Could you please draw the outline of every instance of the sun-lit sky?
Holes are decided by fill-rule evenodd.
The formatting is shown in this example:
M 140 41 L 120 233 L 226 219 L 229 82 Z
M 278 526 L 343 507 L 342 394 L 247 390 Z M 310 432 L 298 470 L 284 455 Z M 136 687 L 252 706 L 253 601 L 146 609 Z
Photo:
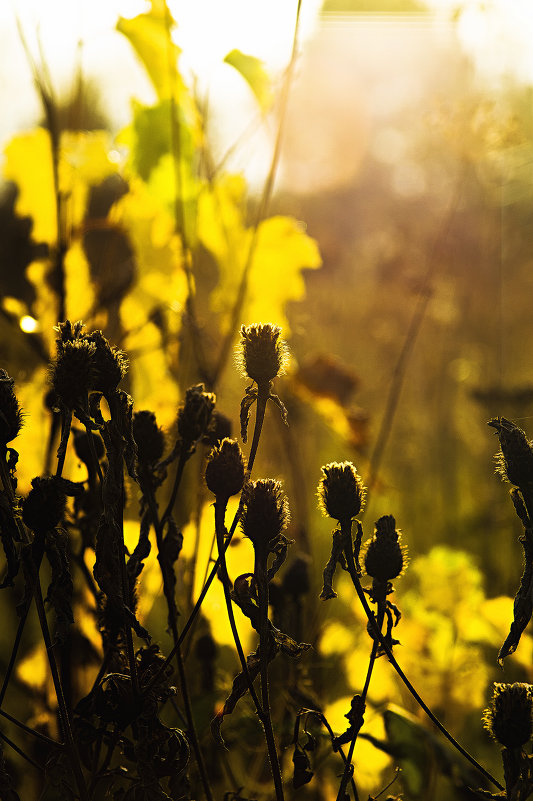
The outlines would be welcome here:
M 17 18 L 32 54 L 38 61 L 40 48 L 56 89 L 68 89 L 80 61 L 85 75 L 94 80 L 100 89 L 104 108 L 116 130 L 129 122 L 132 96 L 147 104 L 154 100 L 153 91 L 128 42 L 114 29 L 119 16 L 132 17 L 145 10 L 149 4 L 141 0 L 0 0 L 0 89 L 2 101 L 0 120 L 0 152 L 9 137 L 16 131 L 33 126 L 42 113 L 17 27 Z M 223 62 L 224 56 L 234 47 L 261 58 L 272 76 L 281 76 L 289 58 L 298 0 L 169 0 L 169 5 L 178 23 L 177 40 L 182 49 L 180 68 L 194 72 L 201 93 L 208 93 L 213 120 L 222 141 L 233 142 L 249 130 L 248 125 L 258 113 L 248 88 L 234 70 Z M 482 78 L 491 86 L 508 76 L 533 84 L 533 0 L 462 0 L 456 23 L 457 47 L 468 53 Z M 302 53 L 317 30 L 320 0 L 303 0 L 300 39 Z M 459 6 L 457 0 L 426 0 L 436 19 L 450 19 L 451 11 Z M 264 130 L 255 140 L 245 137 L 251 162 L 257 162 Z M 386 62 L 388 54 L 380 51 L 379 58 Z M 266 153 L 272 146 L 265 140 L 263 146 Z

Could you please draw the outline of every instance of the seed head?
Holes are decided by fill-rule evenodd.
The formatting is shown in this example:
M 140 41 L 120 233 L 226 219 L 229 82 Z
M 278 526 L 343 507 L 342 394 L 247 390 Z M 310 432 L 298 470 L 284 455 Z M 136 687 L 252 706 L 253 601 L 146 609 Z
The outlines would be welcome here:
M 243 454 L 237 441 L 233 439 L 224 438 L 219 446 L 215 446 L 210 453 L 207 464 L 205 474 L 206 483 L 211 492 L 218 498 L 225 500 L 241 491 L 244 483 L 245 473 L 245 466 Z
M 249 538 L 255 547 L 266 547 L 279 536 L 289 523 L 289 512 L 288 503 L 280 482 L 273 479 L 259 479 L 246 485 L 243 491 L 242 500 L 242 512 L 240 522 L 243 534 Z
M 533 686 L 525 683 L 506 684 L 502 683 L 494 683 L 494 691 L 490 706 L 484 712 L 482 717 L 484 726 L 495 740 L 507 748 L 520 748 L 530 740 L 533 732 Z
M 318 486 L 318 493 L 319 503 L 324 513 L 336 520 L 350 520 L 358 515 L 363 506 L 366 492 L 364 485 L 354 465 L 346 461 L 341 463 L 334 462 L 321 467 L 323 475 Z
M 95 330 L 85 338 L 95 344 L 94 367 L 94 381 L 93 389 L 106 394 L 114 392 L 127 371 L 128 367 L 128 361 L 124 352 L 114 346 L 110 345 L 107 339 L 100 330 Z
M 96 348 L 95 344 L 85 339 L 66 340 L 59 346 L 56 360 L 52 367 L 51 377 L 53 389 L 61 402 L 67 409 L 72 410 L 84 404 L 88 394 L 93 388 L 95 372 L 94 363 Z
M 287 359 L 287 348 L 284 341 L 280 339 L 281 329 L 277 326 L 269 324 L 255 324 L 241 327 L 241 339 L 237 353 L 237 360 L 244 373 L 258 384 L 268 383 L 283 372 Z
M 501 450 L 496 455 L 497 471 L 503 478 L 518 487 L 533 485 L 533 448 L 524 431 L 506 418 L 501 417 L 490 420 L 488 425 L 497 430 Z
M 133 414 L 133 434 L 138 450 L 137 456 L 139 464 L 149 467 L 155 465 L 161 458 L 163 454 L 165 446 L 165 438 L 163 430 L 157 424 L 155 413 L 147 410 L 138 411 Z
M 0 446 L 4 446 L 17 436 L 22 426 L 22 413 L 14 391 L 14 381 L 5 370 L 0 369 Z
M 214 393 L 206 392 L 203 384 L 198 384 L 187 389 L 185 399 L 178 412 L 178 432 L 181 438 L 187 447 L 191 447 L 195 443 L 207 432 L 215 405 L 216 397 Z
M 80 339 L 84 337 L 83 330 L 85 326 L 81 319 L 72 324 L 70 320 L 66 320 L 66 321 L 58 323 L 54 330 L 57 332 L 56 343 L 58 351 L 60 351 L 65 342 L 72 342 Z
M 43 534 L 55 528 L 62 520 L 65 512 L 66 502 L 66 496 L 55 476 L 42 478 L 36 477 L 31 481 L 32 489 L 23 503 L 22 512 L 24 523 L 36 533 Z
M 365 571 L 369 576 L 382 582 L 387 582 L 399 576 L 403 570 L 406 560 L 406 550 L 401 544 L 401 534 L 395 527 L 395 520 L 393 516 L 389 515 L 380 518 L 375 525 L 375 533 L 366 546 L 364 558 Z

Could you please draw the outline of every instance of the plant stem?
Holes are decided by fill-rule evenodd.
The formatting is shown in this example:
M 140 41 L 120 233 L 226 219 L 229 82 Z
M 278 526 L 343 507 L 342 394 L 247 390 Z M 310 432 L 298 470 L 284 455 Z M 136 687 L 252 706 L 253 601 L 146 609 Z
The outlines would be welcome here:
M 258 385 L 258 393 L 256 405 L 256 413 L 254 431 L 248 459 L 248 467 L 247 465 L 248 478 L 252 470 L 255 461 L 265 416 L 266 406 L 270 393 L 270 381 L 267 385 L 263 384 Z
M 261 688 L 261 696 L 263 712 L 262 721 L 264 727 L 270 765 L 274 783 L 277 801 L 284 801 L 283 783 L 272 724 L 269 696 L 268 679 L 268 661 L 270 640 L 268 622 L 268 612 L 269 594 L 267 572 L 267 560 L 268 552 L 263 553 L 256 546 L 255 555 L 254 574 L 257 586 L 259 611 L 259 645 Z
M 235 301 L 232 312 L 230 325 L 221 349 L 214 372 L 212 384 L 216 385 L 227 362 L 239 323 L 248 287 L 248 279 L 257 245 L 260 224 L 266 216 L 270 202 L 280 157 L 288 103 L 289 91 L 294 71 L 298 49 L 298 38 L 301 4 L 301 0 L 298 0 L 290 61 L 287 68 L 281 92 L 278 128 L 270 166 L 256 214 L 252 230 L 252 234 Z
M 218 559 L 220 563 L 221 576 L 225 599 L 230 625 L 243 672 L 247 680 L 249 691 L 261 721 L 264 715 L 264 710 L 255 691 L 252 679 L 249 672 L 246 657 L 243 650 L 236 624 L 229 587 L 230 583 L 225 555 L 225 514 L 227 503 L 227 498 L 225 501 L 217 499 L 215 503 L 215 524 L 218 553 Z
M 179 456 L 178 463 L 171 493 L 170 498 L 163 514 L 161 517 L 161 523 L 162 525 L 172 513 L 181 481 L 185 465 L 190 455 L 182 449 Z
M 337 797 L 337 801 L 344 801 L 347 783 L 350 777 L 353 773 L 352 763 L 355 746 L 360 729 L 356 725 L 351 739 L 347 757 L 345 762 L 345 766 Z M 369 686 L 378 650 L 378 642 L 374 638 L 364 685 L 360 698 L 361 723 L 362 725 L 362 717 L 364 713 Z M 378 617 L 376 625 L 380 632 L 383 624 L 384 614 L 384 604 L 382 601 L 378 607 Z M 351 542 L 351 522 L 340 526 L 348 535 Z
M 208 801 L 214 801 L 213 794 L 199 742 L 194 719 L 179 637 L 176 615 L 172 600 L 173 588 L 169 586 L 167 574 L 161 561 L 161 556 L 163 552 L 163 528 L 165 518 L 159 520 L 156 501 L 153 488 L 148 481 L 143 481 L 141 487 L 148 504 L 156 536 L 156 542 L 168 611 L 168 618 L 173 638 L 176 661 L 187 722 L 188 730 L 205 794 Z M 180 455 L 180 461 L 178 466 L 179 478 L 175 483 L 176 493 L 186 459 L 182 460 Z M 168 508 L 172 508 L 173 502 Z
M 483 775 L 500 790 L 504 790 L 503 786 L 484 768 L 460 744 L 448 731 L 423 700 L 403 671 L 393 654 L 390 646 L 379 629 L 374 615 L 369 606 L 356 570 L 350 535 L 350 546 L 345 545 L 344 552 L 349 572 L 356 591 L 370 624 L 374 638 L 384 650 L 391 664 L 406 687 L 416 701 L 435 725 L 452 745 L 457 750 Z
M 37 730 L 31 728 L 6 712 L 0 709 L 0 715 L 28 734 L 47 744 L 60 749 L 64 747 L 63 744 L 56 741 L 48 737 Z
M 66 746 L 70 755 L 72 768 L 80 795 L 81 801 L 90 801 L 72 731 L 69 712 L 66 703 L 54 653 L 44 607 L 44 603 L 39 579 L 37 579 L 34 596 L 43 638 L 46 648 L 50 669 L 58 703 L 58 708 L 61 725 L 66 741 Z

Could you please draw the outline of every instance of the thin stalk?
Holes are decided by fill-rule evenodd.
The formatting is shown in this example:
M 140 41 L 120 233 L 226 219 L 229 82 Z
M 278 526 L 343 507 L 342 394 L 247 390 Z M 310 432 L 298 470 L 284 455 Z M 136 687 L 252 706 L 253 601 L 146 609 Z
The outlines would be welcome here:
M 263 553 L 255 547 L 255 554 L 254 575 L 257 583 L 259 614 L 259 648 L 260 662 L 261 696 L 263 712 L 262 721 L 264 728 L 271 771 L 274 782 L 277 801 L 284 801 L 283 785 L 277 749 L 273 730 L 269 698 L 268 675 L 268 663 L 269 639 L 268 614 L 269 594 L 267 572 L 267 559 L 268 553 Z
M 187 635 L 193 624 L 200 609 L 204 599 L 220 567 L 221 561 L 220 553 L 211 570 L 202 590 L 180 635 L 178 642 L 171 651 L 162 664 L 159 670 L 154 676 L 149 685 L 151 687 L 176 653 L 176 650 L 181 644 Z M 252 470 L 262 430 L 265 412 L 266 400 L 264 401 L 265 407 L 261 396 L 261 406 L 260 403 L 259 390 L 256 410 L 256 414 L 252 444 L 247 470 L 247 479 L 249 480 Z M 223 552 L 225 553 L 229 546 L 239 520 L 241 511 L 241 507 L 239 505 L 230 528 L 228 532 L 228 536 L 223 545 Z M 165 516 L 161 519 L 164 520 Z
M 90 801 L 72 731 L 69 712 L 65 700 L 52 644 L 45 611 L 40 581 L 37 580 L 34 596 L 43 638 L 46 648 L 49 664 L 58 704 L 58 708 L 61 725 L 66 742 L 66 747 L 69 752 L 75 779 L 80 795 L 81 801 Z
M 45 743 L 60 749 L 64 747 L 64 745 L 48 737 L 37 730 L 31 728 L 6 712 L 0 709 L 0 715 L 28 734 Z
M 185 465 L 190 455 L 182 450 L 182 449 L 179 456 L 178 463 L 172 489 L 170 498 L 163 514 L 161 517 L 161 523 L 164 523 L 165 521 L 172 513 L 181 481 Z
M 374 614 L 370 608 L 356 570 L 350 536 L 350 546 L 345 542 L 344 553 L 352 582 L 371 626 L 373 636 L 386 653 L 390 662 L 409 692 L 430 719 L 452 745 L 460 753 L 482 774 L 501 791 L 505 790 L 503 786 L 484 768 L 474 758 L 448 731 L 423 700 L 405 674 L 394 656 L 391 648 L 379 629 Z
M 352 765 L 355 746 L 360 729 L 355 727 L 350 743 L 344 770 L 337 797 L 337 801 L 344 801 L 346 789 L 350 776 L 354 774 Z M 360 698 L 360 704 L 361 714 L 363 714 L 371 678 L 378 650 L 378 642 L 374 638 L 364 685 Z M 382 628 L 384 616 L 384 605 L 380 602 L 378 612 L 377 626 L 380 632 Z M 351 522 L 346 526 L 351 539 Z
M 181 691 L 185 708 L 185 713 L 190 739 L 197 763 L 203 788 L 208 801 L 215 801 L 199 742 L 194 719 L 183 658 L 180 645 L 178 628 L 175 611 L 171 606 L 171 595 L 173 591 L 168 584 L 167 575 L 160 562 L 161 572 L 163 580 L 165 597 L 167 601 L 168 617 L 173 639 Z M 159 557 L 163 551 L 163 530 L 164 520 L 159 520 L 155 496 L 152 486 L 148 482 L 143 482 L 142 490 L 148 503 L 156 536 L 156 542 Z M 186 460 L 185 458 L 181 467 L 181 474 Z M 178 480 L 175 484 L 177 493 Z M 180 466 L 182 461 L 180 456 Z
M 120 562 L 121 580 L 122 598 L 123 604 L 127 604 L 129 599 L 129 582 L 127 574 L 126 561 L 126 552 L 124 538 L 123 520 L 124 498 L 124 478 L 121 456 L 120 487 L 120 495 L 121 499 L 118 517 L 116 521 L 119 530 Z M 126 646 L 132 684 L 133 692 L 136 699 L 140 698 L 140 690 L 135 657 L 132 629 L 129 621 L 124 613 L 124 624 L 126 639 Z
M 216 536 L 224 594 L 229 621 L 242 669 L 247 681 L 251 697 L 261 720 L 263 719 L 264 714 L 264 710 L 255 691 L 252 679 L 249 672 L 246 657 L 244 653 L 237 628 L 229 589 L 230 581 L 227 569 L 227 564 L 225 554 L 225 515 L 227 503 L 227 498 L 225 501 L 218 499 L 215 502 L 215 522 Z
M 234 306 L 232 311 L 231 322 L 218 359 L 213 376 L 213 386 L 216 385 L 227 362 L 239 323 L 248 287 L 249 274 L 252 266 L 258 240 L 259 226 L 267 213 L 271 198 L 280 158 L 282 141 L 284 133 L 290 86 L 292 81 L 298 50 L 298 39 L 301 5 L 301 0 L 297 0 L 297 7 L 291 54 L 281 92 L 278 128 L 270 166 L 256 214 L 252 230 L 252 234 Z
M 0 739 L 8 745 L 30 764 L 37 769 L 42 772 L 44 772 L 44 768 L 35 761 L 18 746 L 9 738 L 2 732 L 0 730 Z

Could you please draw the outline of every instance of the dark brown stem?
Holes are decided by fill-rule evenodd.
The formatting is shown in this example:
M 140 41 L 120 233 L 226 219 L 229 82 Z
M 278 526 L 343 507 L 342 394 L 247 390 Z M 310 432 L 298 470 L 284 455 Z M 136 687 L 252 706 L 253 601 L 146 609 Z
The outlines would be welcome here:
M 271 771 L 273 777 L 277 801 L 284 801 L 284 792 L 279 760 L 273 730 L 269 698 L 268 675 L 268 662 L 270 641 L 268 613 L 269 595 L 267 572 L 267 553 L 260 553 L 255 547 L 255 554 L 254 575 L 257 583 L 259 614 L 259 646 L 262 707 L 263 711 L 262 722 L 264 727 Z
M 390 662 L 409 692 L 430 719 L 457 751 L 463 755 L 472 765 L 500 790 L 504 790 L 503 786 L 484 768 L 460 744 L 448 731 L 423 700 L 405 674 L 394 656 L 391 648 L 379 629 L 374 615 L 370 608 L 357 573 L 353 553 L 353 548 L 350 535 L 350 545 L 344 548 L 344 554 L 349 572 L 357 594 L 369 621 L 372 631 L 372 635 L 386 653 Z
M 236 624 L 230 593 L 230 582 L 225 555 L 225 539 L 227 533 L 225 527 L 225 516 L 227 500 L 217 499 L 215 503 L 215 520 L 216 536 L 222 583 L 223 587 L 226 605 L 229 621 L 242 669 L 247 681 L 251 697 L 261 720 L 263 720 L 264 712 L 263 708 L 255 691 L 252 679 L 249 672 L 246 657 L 243 650 Z

